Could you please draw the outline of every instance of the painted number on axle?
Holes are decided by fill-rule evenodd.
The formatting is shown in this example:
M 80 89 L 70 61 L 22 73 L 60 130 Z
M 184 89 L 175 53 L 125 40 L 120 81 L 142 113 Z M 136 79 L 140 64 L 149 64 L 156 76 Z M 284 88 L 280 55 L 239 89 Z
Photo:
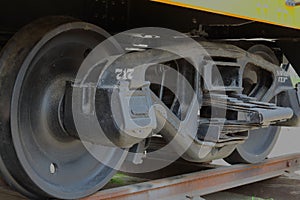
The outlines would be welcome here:
M 286 82 L 289 78 L 289 74 L 285 71 L 277 71 L 278 81 L 280 83 L 286 83 Z
M 130 69 L 127 68 L 123 69 L 116 69 L 115 71 L 116 75 L 116 79 L 119 80 L 132 80 L 133 78 L 134 69 Z
M 278 77 L 278 82 L 281 83 L 286 83 L 286 82 L 288 79 L 288 77 Z

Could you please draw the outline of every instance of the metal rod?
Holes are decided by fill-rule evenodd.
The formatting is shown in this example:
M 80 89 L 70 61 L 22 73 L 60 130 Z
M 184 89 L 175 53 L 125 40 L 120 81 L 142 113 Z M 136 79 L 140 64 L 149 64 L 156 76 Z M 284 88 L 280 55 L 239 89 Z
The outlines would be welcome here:
M 163 100 L 163 95 L 165 83 L 165 80 L 166 70 L 165 70 L 163 65 L 161 65 L 162 75 L 162 79 L 161 83 L 160 92 L 159 96 L 160 100 Z

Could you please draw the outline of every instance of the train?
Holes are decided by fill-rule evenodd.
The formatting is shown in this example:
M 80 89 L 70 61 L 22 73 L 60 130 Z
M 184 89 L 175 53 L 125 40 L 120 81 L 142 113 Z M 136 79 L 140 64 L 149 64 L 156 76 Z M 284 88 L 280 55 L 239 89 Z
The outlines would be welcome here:
M 180 161 L 191 163 L 206 163 L 222 158 L 230 164 L 250 164 L 262 162 L 267 159 L 279 136 L 281 127 L 290 126 L 298 127 L 300 120 L 300 78 L 292 78 L 300 72 L 300 2 L 292 0 L 219 1 L 191 0 L 31 0 L 2 0 L 0 5 L 0 170 L 2 178 L 8 186 L 31 199 L 78 199 L 91 195 L 105 186 L 118 171 L 142 176 L 160 172 L 173 163 Z

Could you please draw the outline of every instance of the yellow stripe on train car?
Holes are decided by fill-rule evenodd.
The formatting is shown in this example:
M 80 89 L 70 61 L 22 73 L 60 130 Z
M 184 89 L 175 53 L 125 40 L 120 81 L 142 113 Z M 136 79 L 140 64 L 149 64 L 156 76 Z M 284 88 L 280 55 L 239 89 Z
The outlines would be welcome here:
M 267 23 L 291 28 L 300 29 L 300 0 L 295 1 L 293 0 L 150 0 L 152 1 L 159 2 L 182 7 L 200 10 L 234 17 Z M 288 6 L 288 2 L 293 4 Z

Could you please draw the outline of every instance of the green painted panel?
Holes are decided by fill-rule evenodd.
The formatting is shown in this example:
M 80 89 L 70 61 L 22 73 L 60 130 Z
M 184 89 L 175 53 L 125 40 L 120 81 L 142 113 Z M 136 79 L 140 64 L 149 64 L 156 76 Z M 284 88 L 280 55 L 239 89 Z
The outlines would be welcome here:
M 154 1 L 179 6 L 195 9 L 221 14 L 252 20 L 273 24 L 300 29 L 300 6 L 296 6 L 292 7 L 286 5 L 286 0 L 151 0 Z

